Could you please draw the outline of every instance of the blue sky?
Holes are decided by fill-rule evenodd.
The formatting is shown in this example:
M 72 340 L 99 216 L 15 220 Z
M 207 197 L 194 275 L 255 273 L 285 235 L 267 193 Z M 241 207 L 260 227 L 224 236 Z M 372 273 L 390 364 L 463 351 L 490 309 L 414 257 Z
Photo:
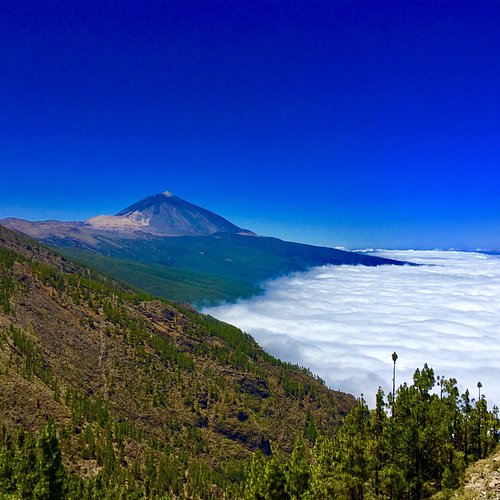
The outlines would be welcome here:
M 2 12 L 0 19 L 0 217 L 83 219 L 101 213 L 114 213 L 134 201 L 165 189 L 259 232 L 301 241 L 351 247 L 428 248 L 500 247 L 500 4 L 489 1 L 381 1 L 315 0 L 293 1 L 228 0 L 114 1 L 0 1 Z

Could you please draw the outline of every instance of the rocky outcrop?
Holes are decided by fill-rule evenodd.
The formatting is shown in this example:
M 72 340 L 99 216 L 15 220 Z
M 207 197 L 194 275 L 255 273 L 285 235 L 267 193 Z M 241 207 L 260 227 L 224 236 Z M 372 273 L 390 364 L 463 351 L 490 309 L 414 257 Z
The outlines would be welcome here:
M 464 484 L 451 498 L 455 500 L 476 500 L 491 499 L 500 500 L 500 446 L 496 451 L 489 457 L 479 461 L 470 466 L 466 471 Z

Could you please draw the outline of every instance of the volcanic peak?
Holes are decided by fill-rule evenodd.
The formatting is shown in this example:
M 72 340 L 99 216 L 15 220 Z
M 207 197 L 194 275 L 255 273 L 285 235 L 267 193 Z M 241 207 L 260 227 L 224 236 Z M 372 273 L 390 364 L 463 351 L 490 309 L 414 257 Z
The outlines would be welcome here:
M 190 203 L 174 195 L 169 190 L 145 198 L 125 208 L 113 216 L 103 215 L 89 219 L 85 222 L 96 229 L 127 232 L 139 231 L 160 236 L 205 236 L 220 232 L 234 234 L 242 233 L 254 234 L 238 227 L 222 217 L 203 208 Z

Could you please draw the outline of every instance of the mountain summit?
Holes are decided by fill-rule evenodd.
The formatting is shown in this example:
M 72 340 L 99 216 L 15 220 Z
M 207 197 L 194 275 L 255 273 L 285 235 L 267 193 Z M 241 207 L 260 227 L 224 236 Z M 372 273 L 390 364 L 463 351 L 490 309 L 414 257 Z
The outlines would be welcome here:
M 222 217 L 203 208 L 190 203 L 176 196 L 166 190 L 165 192 L 147 197 L 142 200 L 127 207 L 113 216 L 102 215 L 89 219 L 85 222 L 96 229 L 111 230 L 117 230 L 126 232 L 135 231 L 141 231 L 159 236 L 205 236 L 220 232 L 234 234 L 255 234 L 238 227 Z

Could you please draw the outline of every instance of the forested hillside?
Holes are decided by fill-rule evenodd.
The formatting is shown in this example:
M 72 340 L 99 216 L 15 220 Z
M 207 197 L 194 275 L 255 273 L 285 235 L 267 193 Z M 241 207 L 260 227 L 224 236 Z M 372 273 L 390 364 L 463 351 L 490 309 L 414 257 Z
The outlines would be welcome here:
M 361 397 L 335 436 L 319 435 L 313 448 L 309 448 L 303 439 L 299 438 L 291 455 L 284 457 L 275 456 L 269 459 L 257 454 L 254 458 L 239 496 L 246 499 L 292 499 L 296 498 L 319 499 L 389 499 L 414 500 L 433 497 L 437 500 L 451 497 L 460 485 L 467 465 L 487 456 L 495 449 L 500 438 L 499 407 L 490 409 L 483 394 L 474 401 L 468 390 L 460 396 L 455 379 L 436 378 L 432 369 L 425 365 L 422 370 L 415 370 L 412 385 L 403 384 L 394 395 L 390 394 L 386 397 L 380 389 L 376 396 L 376 407 L 371 411 Z M 480 498 L 498 498 L 492 490 L 493 495 Z
M 274 449 L 272 458 L 258 451 L 242 474 L 243 482 L 229 482 L 224 486 L 226 498 L 254 500 L 293 499 L 414 499 L 431 498 L 435 500 L 497 498 L 500 486 L 499 454 L 487 457 L 498 443 L 500 433 L 498 407 L 489 412 L 484 396 L 475 402 L 466 391 L 459 399 L 455 380 L 438 379 L 438 394 L 428 392 L 436 388 L 433 370 L 426 366 L 415 372 L 413 385 L 399 387 L 395 399 L 378 391 L 376 408 L 369 411 L 362 397 L 335 435 L 318 434 L 310 427 L 298 438 L 291 453 Z M 20 429 L 15 438 L 4 430 L 0 437 L 0 493 L 12 493 L 20 498 L 118 498 L 169 497 L 165 483 L 176 479 L 172 469 L 173 458 L 163 457 L 164 462 L 156 465 L 152 454 L 148 456 L 144 469 L 136 463 L 132 473 L 113 480 L 101 473 L 91 479 L 84 480 L 64 467 L 56 427 L 50 421 L 40 432 L 37 439 Z M 185 482 L 174 495 L 186 498 L 206 498 L 223 494 L 213 483 L 211 490 L 203 488 L 203 481 L 198 481 L 189 489 Z M 107 462 L 114 456 L 111 448 L 100 450 L 92 436 L 90 451 L 102 457 L 104 468 L 125 469 L 122 461 L 120 468 Z M 474 464 L 467 469 L 464 484 L 464 471 L 468 464 Z M 188 469 L 186 477 L 193 473 L 193 469 Z M 483 457 L 489 458 L 474 463 Z
M 15 232 L 0 227 L 0 498 L 204 498 L 289 499 L 394 499 L 447 498 L 460 486 L 466 466 L 489 455 L 500 439 L 499 408 L 489 409 L 479 382 L 477 400 L 467 391 L 460 395 L 456 380 L 437 377 L 428 365 L 415 372 L 412 385 L 403 385 L 387 397 L 379 390 L 374 410 L 369 410 L 362 397 L 356 402 L 352 396 L 331 390 L 306 370 L 280 361 L 265 353 L 248 334 L 188 307 L 138 293 L 104 275 L 78 265 Z
M 27 498 L 23 491 L 63 488 L 66 496 L 102 498 L 106 491 L 109 498 L 164 495 L 209 498 L 236 491 L 242 479 L 245 463 L 254 451 L 288 453 L 298 435 L 312 441 L 319 431 L 332 432 L 355 402 L 352 396 L 330 390 L 305 369 L 283 363 L 264 352 L 249 335 L 185 306 L 139 294 L 95 272 L 75 264 L 15 232 L 0 227 L 0 424 L 3 428 L 1 491 Z

